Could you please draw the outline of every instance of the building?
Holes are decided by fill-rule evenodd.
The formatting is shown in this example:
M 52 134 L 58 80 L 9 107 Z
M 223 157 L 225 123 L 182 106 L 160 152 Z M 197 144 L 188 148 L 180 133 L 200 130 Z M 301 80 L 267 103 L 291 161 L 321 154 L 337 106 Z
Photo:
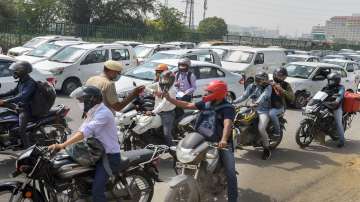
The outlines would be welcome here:
M 258 27 L 245 27 L 234 25 L 228 25 L 228 29 L 231 34 L 233 34 L 245 36 L 261 37 L 270 38 L 279 38 L 280 36 L 279 29 L 269 29 Z
M 328 38 L 335 39 L 343 39 L 349 41 L 360 41 L 360 15 L 355 14 L 351 16 L 336 16 L 327 21 L 325 26 L 326 28 L 326 35 Z
M 311 37 L 313 40 L 324 41 L 325 41 L 327 37 L 326 36 L 326 26 L 316 25 L 318 26 L 313 26 L 312 29 L 311 33 Z

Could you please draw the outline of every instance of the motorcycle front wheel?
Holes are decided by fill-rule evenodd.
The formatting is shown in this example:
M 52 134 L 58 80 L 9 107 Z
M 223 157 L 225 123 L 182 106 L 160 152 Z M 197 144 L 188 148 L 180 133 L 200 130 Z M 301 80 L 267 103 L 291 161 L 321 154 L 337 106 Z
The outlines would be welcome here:
M 304 148 L 310 145 L 314 138 L 313 126 L 312 122 L 314 121 L 307 119 L 306 119 L 301 122 L 299 127 L 296 132 L 296 137 L 295 135 L 296 143 L 302 148 Z
M 126 177 L 127 184 L 131 195 L 130 199 L 123 199 L 120 201 L 129 202 L 151 202 L 153 197 L 154 191 L 154 184 L 152 179 L 148 176 L 143 173 L 139 172 L 136 172 Z M 121 193 L 122 188 L 123 188 L 121 183 L 117 184 L 116 184 L 114 189 L 112 191 L 116 193 L 117 188 Z
M 185 183 L 174 187 L 171 187 L 167 193 L 164 202 L 199 202 L 200 200 L 199 193 L 197 193 L 197 189 L 188 183 Z
M 45 202 L 44 198 L 43 198 L 39 192 L 32 189 L 27 189 L 27 191 L 21 192 L 22 191 L 16 192 L 15 193 L 15 189 L 17 189 L 17 187 L 7 186 L 3 187 L 0 187 L 0 196 L 1 202 Z M 26 198 L 26 196 L 27 194 L 32 197 Z

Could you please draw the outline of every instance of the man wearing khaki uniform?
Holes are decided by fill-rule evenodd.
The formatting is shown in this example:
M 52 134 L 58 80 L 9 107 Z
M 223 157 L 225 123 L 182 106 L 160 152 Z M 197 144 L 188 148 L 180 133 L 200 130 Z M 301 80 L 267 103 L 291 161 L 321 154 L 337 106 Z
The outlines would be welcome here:
M 86 86 L 94 86 L 100 89 L 103 95 L 103 101 L 106 106 L 113 111 L 120 111 L 132 101 L 136 97 L 143 91 L 145 87 L 143 86 L 136 87 L 132 93 L 128 97 L 124 98 L 121 102 L 118 100 L 114 81 L 115 82 L 120 78 L 121 72 L 123 68 L 121 63 L 112 60 L 108 60 L 108 61 L 104 63 L 104 69 L 102 74 L 89 78 L 86 83 Z

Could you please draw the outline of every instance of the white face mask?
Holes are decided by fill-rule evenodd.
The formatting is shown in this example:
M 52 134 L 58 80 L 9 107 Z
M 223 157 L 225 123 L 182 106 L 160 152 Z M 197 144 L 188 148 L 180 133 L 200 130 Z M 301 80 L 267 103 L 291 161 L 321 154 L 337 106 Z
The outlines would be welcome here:
M 84 110 L 84 103 L 81 103 L 79 102 L 77 103 L 81 112 L 85 111 Z

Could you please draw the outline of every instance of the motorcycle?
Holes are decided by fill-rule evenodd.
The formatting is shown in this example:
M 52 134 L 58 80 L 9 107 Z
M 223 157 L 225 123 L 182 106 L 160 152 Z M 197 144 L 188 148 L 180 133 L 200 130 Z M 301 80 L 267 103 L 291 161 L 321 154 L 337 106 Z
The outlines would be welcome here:
M 60 143 L 64 142 L 71 133 L 66 120 L 66 117 L 70 109 L 62 105 L 58 105 L 53 108 L 45 115 L 41 117 L 34 118 L 28 122 L 26 130 L 27 135 L 29 135 L 31 143 L 40 145 L 44 146 L 49 145 L 56 143 Z M 7 104 L 7 108 L 0 108 L 0 150 L 14 149 L 21 148 L 21 138 L 18 133 L 19 128 L 18 119 L 19 113 L 21 109 L 17 105 L 13 104 Z
M 337 133 L 335 120 L 333 115 L 326 102 L 334 98 L 323 91 L 318 91 L 314 96 L 304 108 L 303 115 L 305 117 L 300 123 L 300 125 L 296 132 L 296 143 L 302 148 L 309 146 L 317 134 L 324 134 L 329 136 L 332 140 L 336 141 L 340 138 Z M 343 113 L 342 121 L 343 121 L 344 130 L 347 130 L 351 125 L 355 113 Z
M 233 133 L 233 142 L 234 150 L 238 147 L 245 146 L 262 147 L 261 136 L 258 129 L 259 118 L 257 113 L 255 109 L 247 105 L 241 105 L 236 107 L 236 115 L 234 120 Z M 267 131 L 269 138 L 270 143 L 269 145 L 270 149 L 274 149 L 281 143 L 283 136 L 283 132 L 285 128 L 287 121 L 281 113 L 278 117 L 279 117 L 280 127 L 281 131 L 280 136 L 274 136 L 275 132 L 275 128 L 271 121 L 269 123 L 267 127 Z
M 170 188 L 166 196 L 165 202 L 192 201 L 201 201 L 208 197 L 205 193 L 207 193 L 211 196 L 216 196 L 227 191 L 227 182 L 224 169 L 221 165 L 219 154 L 219 150 L 215 144 L 205 141 L 205 138 L 199 133 L 194 132 L 189 134 L 179 142 L 176 148 L 176 154 L 178 161 L 175 165 L 182 171 L 169 182 Z
M 55 154 L 47 149 L 34 145 L 19 156 L 16 162 L 16 171 L 13 172 L 12 177 L 16 177 L 22 174 L 26 175 L 24 181 L 7 181 L 0 183 L 0 189 L 2 200 L 11 202 L 16 201 L 55 202 L 70 202 L 91 201 L 91 188 L 95 167 L 85 167 L 72 160 L 66 153 L 61 153 Z M 154 191 L 154 183 L 158 181 L 157 163 L 161 155 L 169 149 L 167 146 L 157 145 L 150 145 L 144 149 L 126 152 L 121 155 L 122 161 L 122 169 L 114 178 L 107 183 L 105 195 L 109 201 L 151 202 Z

